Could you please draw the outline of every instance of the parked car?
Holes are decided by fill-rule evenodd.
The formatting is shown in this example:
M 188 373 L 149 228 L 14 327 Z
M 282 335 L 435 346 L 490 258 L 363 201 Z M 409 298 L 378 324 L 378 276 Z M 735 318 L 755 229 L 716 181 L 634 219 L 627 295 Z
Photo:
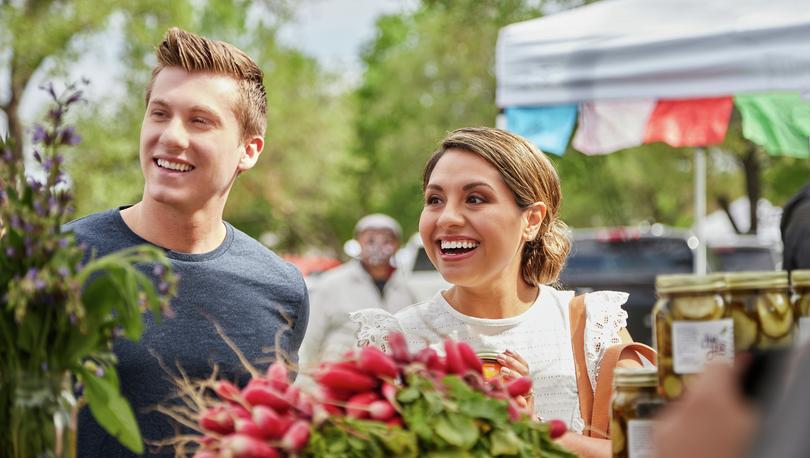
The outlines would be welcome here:
M 625 227 L 605 229 L 588 229 L 574 230 L 572 236 L 572 249 L 565 267 L 561 274 L 560 283 L 562 288 L 575 290 L 577 294 L 599 290 L 623 291 L 629 293 L 628 301 L 623 307 L 628 313 L 627 329 L 636 341 L 652 344 L 652 310 L 656 301 L 655 276 L 662 274 L 689 273 L 693 271 L 694 250 L 697 240 L 690 232 L 657 225 L 653 225 L 645 230 L 633 227 Z
M 777 270 L 781 268 L 781 251 L 779 246 L 760 241 L 754 236 L 735 236 L 734 238 L 720 242 L 710 242 L 709 249 L 713 257 L 715 270 L 728 272 L 741 271 L 756 271 Z

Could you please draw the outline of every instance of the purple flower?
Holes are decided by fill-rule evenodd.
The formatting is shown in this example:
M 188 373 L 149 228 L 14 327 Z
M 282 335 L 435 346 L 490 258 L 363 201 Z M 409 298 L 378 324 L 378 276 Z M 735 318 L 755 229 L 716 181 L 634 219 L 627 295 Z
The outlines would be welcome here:
M 81 137 L 75 133 L 75 128 L 72 126 L 66 126 L 62 131 L 60 137 L 60 143 L 64 145 L 75 145 L 81 141 Z
M 43 142 L 47 137 L 47 133 L 45 129 L 42 125 L 37 124 L 34 128 L 32 135 L 32 142 L 37 143 Z M 39 156 L 36 152 L 34 156 Z
M 61 276 L 60 277 L 64 278 L 69 277 L 70 273 L 69 269 L 64 266 L 62 266 L 57 269 L 57 273 Z M 60 242 L 61 244 L 61 239 Z
M 44 216 L 45 214 L 44 209 L 41 203 L 37 201 L 33 201 L 33 205 L 35 213 L 39 216 Z
M 68 105 L 72 104 L 82 99 L 82 97 L 83 91 L 79 90 L 74 93 L 66 100 L 65 104 Z
M 162 276 L 165 271 L 165 270 L 164 266 L 160 264 L 156 264 L 154 267 L 152 272 L 155 277 L 159 277 Z
M 47 172 L 50 172 L 53 166 L 53 162 L 51 158 L 46 158 L 42 164 L 43 169 Z
M 95 375 L 98 377 L 104 377 L 105 373 L 104 369 L 102 367 L 98 367 L 95 372 Z
M 70 313 L 69 316 L 69 320 L 72 325 L 74 325 L 77 323 L 78 319 L 75 313 Z
M 26 274 L 26 279 L 32 280 L 36 277 L 38 273 L 38 269 L 32 267 L 32 268 L 29 269 Z
M 161 294 L 165 294 L 167 293 L 169 288 L 169 284 L 165 281 L 161 281 L 158 286 L 158 289 Z
M 15 256 L 16 252 L 16 250 L 12 247 L 7 247 L 5 251 L 6 255 L 10 258 Z
M 33 154 L 33 155 L 35 159 L 38 163 L 42 163 L 42 157 L 38 149 L 35 148 Z

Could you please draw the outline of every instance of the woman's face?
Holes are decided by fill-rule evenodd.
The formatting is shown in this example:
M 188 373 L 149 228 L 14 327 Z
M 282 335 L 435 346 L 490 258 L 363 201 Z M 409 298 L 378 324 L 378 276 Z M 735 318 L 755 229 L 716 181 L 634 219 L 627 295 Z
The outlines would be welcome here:
M 519 208 L 512 193 L 495 167 L 478 155 L 458 149 L 449 149 L 436 164 L 426 187 L 424 207 L 420 218 L 419 231 L 429 258 L 447 281 L 455 285 L 474 288 L 489 285 L 497 281 L 515 282 L 520 274 L 521 253 L 527 232 L 534 231 L 540 224 L 533 212 Z

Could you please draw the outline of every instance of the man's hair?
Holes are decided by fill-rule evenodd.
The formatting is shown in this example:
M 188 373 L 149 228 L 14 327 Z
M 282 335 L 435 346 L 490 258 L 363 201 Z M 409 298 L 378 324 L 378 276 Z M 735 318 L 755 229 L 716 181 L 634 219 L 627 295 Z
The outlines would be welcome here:
M 162 42 L 156 49 L 157 65 L 153 70 L 151 78 L 146 90 L 145 99 L 148 106 L 154 81 L 161 70 L 167 67 L 178 67 L 190 72 L 208 72 L 228 76 L 235 79 L 239 88 L 239 98 L 234 109 L 235 114 L 241 125 L 243 139 L 256 135 L 264 136 L 266 124 L 267 98 L 263 80 L 263 72 L 254 61 L 245 53 L 229 43 L 210 39 L 173 27 L 167 31 Z

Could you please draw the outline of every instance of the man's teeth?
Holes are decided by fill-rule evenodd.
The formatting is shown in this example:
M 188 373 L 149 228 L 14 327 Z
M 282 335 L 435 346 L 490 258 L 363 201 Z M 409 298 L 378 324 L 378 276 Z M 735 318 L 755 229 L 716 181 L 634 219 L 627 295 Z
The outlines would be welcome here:
M 441 249 L 471 249 L 476 247 L 480 244 L 478 242 L 470 240 L 454 241 L 447 241 L 441 240 Z
M 172 170 L 183 172 L 191 171 L 193 167 L 187 164 L 177 163 L 171 162 L 167 160 L 163 159 L 158 159 L 157 162 L 158 166 Z

